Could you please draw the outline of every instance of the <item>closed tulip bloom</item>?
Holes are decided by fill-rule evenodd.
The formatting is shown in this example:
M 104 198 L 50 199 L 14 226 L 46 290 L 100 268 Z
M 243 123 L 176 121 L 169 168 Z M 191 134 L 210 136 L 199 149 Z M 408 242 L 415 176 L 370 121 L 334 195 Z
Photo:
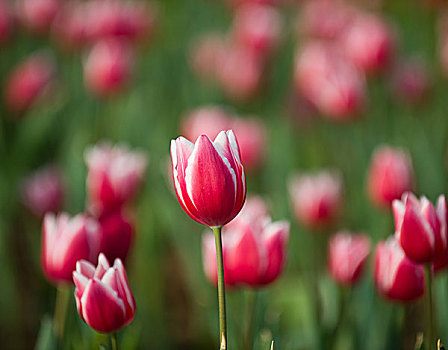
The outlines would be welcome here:
M 194 144 L 183 137 L 171 141 L 171 154 L 173 169 L 173 177 L 177 196 L 184 211 L 194 220 L 202 224 L 212 227 L 218 227 L 224 225 L 233 219 L 240 211 L 244 203 L 246 195 L 246 187 L 244 171 L 237 140 L 232 130 L 220 132 L 213 142 L 206 135 L 201 135 Z
M 370 240 L 368 236 L 361 234 L 353 235 L 348 232 L 343 231 L 334 235 L 329 241 L 328 260 L 328 266 L 331 277 L 338 283 L 349 286 L 353 285 L 358 282 L 362 274 L 366 260 L 370 252 Z
M 374 274 L 377 290 L 384 296 L 392 301 L 405 302 L 413 301 L 424 295 L 424 267 L 411 261 L 406 255 L 395 238 L 391 237 L 386 242 L 380 242 L 377 246 L 375 254 L 375 269 Z
M 428 263 L 442 259 L 447 254 L 448 244 L 446 222 L 447 203 L 443 195 L 439 196 L 436 209 L 425 196 L 418 199 L 411 193 L 408 192 L 402 195 L 402 200 L 395 200 L 393 203 L 393 211 L 397 238 L 408 258 L 417 263 Z
M 54 284 L 68 283 L 72 283 L 72 274 L 78 260 L 83 259 L 93 261 L 98 256 L 100 245 L 100 228 L 97 221 L 82 214 L 77 215 L 71 218 L 65 213 L 56 215 L 49 213 L 45 215 L 43 222 L 42 243 L 42 249 L 41 258 L 43 271 L 46 277 Z
M 5 0 L 0 0 L 0 44 L 2 44 L 8 40 L 12 33 L 13 29 L 13 18 L 12 11 L 9 5 L 9 2 Z
M 98 258 L 98 264 L 96 268 L 93 264 L 88 261 L 82 260 L 77 262 L 75 271 L 73 271 L 73 280 L 75 284 L 75 296 L 78 312 L 81 317 L 90 327 L 99 332 L 106 333 L 112 333 L 128 325 L 134 319 L 136 308 L 134 297 L 130 289 L 125 269 L 120 259 L 116 259 L 113 266 L 110 266 L 108 260 L 102 253 Z
M 28 176 L 21 185 L 21 195 L 23 204 L 37 217 L 41 217 L 48 212 L 59 212 L 62 208 L 64 197 L 64 185 L 62 175 L 58 169 L 53 166 L 49 166 L 38 170 Z
M 223 55 L 226 48 L 226 41 L 223 35 L 215 33 L 208 33 L 196 40 L 191 49 L 190 56 L 190 64 L 195 73 L 202 79 L 211 80 L 215 80 L 217 76 L 220 67 L 219 63 L 220 59 Z
M 57 14 L 62 6 L 62 2 L 59 0 L 20 0 L 17 4 L 17 11 L 19 18 L 25 27 L 31 31 L 40 34 L 47 32 L 50 28 Z
M 289 192 L 292 203 L 294 214 L 301 223 L 309 228 L 317 228 L 331 224 L 336 220 L 340 212 L 342 204 L 342 180 L 338 175 L 324 171 L 314 174 L 306 174 L 293 177 L 289 185 Z
M 368 193 L 371 199 L 376 205 L 381 206 L 388 207 L 392 204 L 393 200 L 401 198 L 403 193 L 412 190 L 413 186 L 413 169 L 409 155 L 403 150 L 387 146 L 382 146 L 373 153 L 367 181 L 368 189 Z
M 88 169 L 87 178 L 87 188 L 89 205 L 89 209 L 97 215 L 112 211 L 123 206 L 126 203 L 132 200 L 142 183 L 145 173 L 147 162 L 146 156 L 142 152 L 136 151 L 131 151 L 126 145 L 112 145 L 106 142 L 101 143 L 88 149 L 85 154 L 85 160 Z

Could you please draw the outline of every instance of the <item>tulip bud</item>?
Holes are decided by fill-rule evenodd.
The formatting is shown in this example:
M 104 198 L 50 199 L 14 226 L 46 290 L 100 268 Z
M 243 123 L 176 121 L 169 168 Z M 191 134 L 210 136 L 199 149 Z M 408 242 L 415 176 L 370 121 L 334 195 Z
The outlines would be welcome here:
M 446 221 L 447 204 L 444 195 L 439 196 L 436 209 L 430 201 L 424 196 L 419 200 L 412 193 L 407 192 L 403 195 L 402 200 L 393 200 L 393 209 L 397 239 L 408 258 L 417 263 L 426 263 L 436 261 L 443 258 L 447 253 L 448 243 Z
M 83 259 L 93 261 L 98 254 L 100 246 L 100 228 L 96 220 L 81 214 L 71 218 L 65 213 L 57 215 L 47 213 L 44 218 L 43 222 L 42 245 L 42 253 L 41 255 L 43 271 L 46 277 L 54 284 L 67 283 L 72 283 L 72 273 L 78 260 Z
M 41 217 L 48 212 L 59 212 L 62 208 L 64 197 L 64 186 L 62 176 L 58 169 L 52 166 L 40 169 L 28 176 L 21 185 L 21 193 L 22 201 L 27 208 L 37 217 Z
M 194 44 L 191 50 L 190 57 L 190 64 L 195 73 L 202 79 L 211 80 L 216 80 L 218 72 L 220 68 L 219 61 L 224 54 L 226 47 L 225 39 L 220 34 L 210 33 L 199 38 Z
M 374 273 L 377 290 L 384 296 L 393 301 L 406 302 L 412 301 L 421 297 L 424 293 L 424 269 L 422 265 L 415 264 L 411 260 L 407 258 L 404 252 L 395 238 L 391 237 L 386 242 L 380 242 L 377 246 L 375 254 L 375 269 Z
M 328 266 L 330 274 L 335 281 L 343 285 L 352 286 L 360 279 L 366 260 L 370 252 L 370 240 L 368 236 L 360 234 L 358 235 L 352 235 L 348 232 L 342 231 L 333 236 L 329 241 L 328 260 Z
M 246 195 L 246 184 L 238 143 L 232 130 L 220 132 L 213 142 L 205 135 L 200 136 L 194 144 L 182 137 L 171 141 L 171 155 L 173 167 L 173 176 L 177 197 L 184 211 L 194 220 L 202 224 L 212 227 L 222 226 L 232 220 L 240 211 L 244 203 Z
M 6 106 L 11 112 L 18 113 L 23 113 L 28 109 L 40 98 L 48 91 L 55 75 L 55 65 L 51 58 L 47 55 L 43 53 L 38 53 L 29 57 L 24 61 L 20 63 L 11 71 L 4 87 L 4 99 Z
M 394 199 L 399 199 L 404 192 L 412 190 L 413 186 L 413 171 L 410 158 L 405 151 L 387 146 L 382 146 L 376 150 L 372 158 L 367 181 L 368 187 L 368 193 L 372 201 L 379 206 L 390 207 Z
M 112 333 L 128 325 L 134 318 L 136 307 L 134 297 L 130 289 L 125 269 L 120 259 L 116 259 L 113 266 L 111 267 L 105 256 L 101 253 L 98 258 L 98 266 L 96 267 L 88 261 L 81 260 L 76 263 L 76 271 L 73 271 L 73 280 L 75 284 L 75 296 L 78 312 L 81 317 L 90 327 L 99 332 L 106 333 Z
M 84 65 L 84 78 L 87 88 L 96 95 L 102 97 L 108 96 L 123 90 L 130 80 L 133 67 L 133 53 L 131 49 L 125 42 L 115 39 L 109 39 L 100 41 L 94 45 L 92 49 L 88 55 Z
M 35 32 L 39 34 L 43 34 L 49 30 L 56 16 L 62 5 L 61 0 L 19 0 L 17 4 L 17 11 L 19 18 L 22 22 L 30 31 Z
M 147 162 L 146 157 L 143 153 L 135 151 L 130 151 L 128 147 L 123 145 L 119 145 L 113 146 L 109 143 L 103 142 L 87 150 L 85 154 L 85 160 L 88 169 L 87 180 L 87 188 L 89 204 L 89 209 L 97 215 L 112 211 L 123 206 L 127 202 L 133 198 L 142 183 L 146 168 Z
M 342 180 L 338 175 L 323 171 L 315 174 L 308 174 L 296 176 L 290 181 L 289 190 L 290 195 L 294 212 L 298 220 L 304 225 L 313 229 L 328 225 L 334 222 L 338 217 L 342 204 Z
M 7 41 L 10 36 L 11 36 L 13 28 L 13 18 L 12 11 L 9 5 L 9 2 L 5 0 L 0 0 L 0 44 L 2 44 Z

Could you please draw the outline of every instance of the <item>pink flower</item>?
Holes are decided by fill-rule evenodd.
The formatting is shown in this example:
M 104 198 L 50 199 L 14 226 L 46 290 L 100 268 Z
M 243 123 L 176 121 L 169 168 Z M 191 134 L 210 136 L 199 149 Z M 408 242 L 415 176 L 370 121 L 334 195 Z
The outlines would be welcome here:
M 236 286 L 247 285 L 253 287 L 261 287 L 269 284 L 276 280 L 283 270 L 286 259 L 286 247 L 289 236 L 289 223 L 285 221 L 272 222 L 267 214 L 267 208 L 263 201 L 257 197 L 249 198 L 240 214 L 228 225 L 223 228 L 223 254 L 225 283 L 229 286 Z M 215 246 L 213 234 L 206 232 L 203 237 L 203 264 L 206 275 L 212 284 L 217 284 L 217 276 Z
M 412 301 L 421 297 L 424 293 L 424 269 L 422 265 L 415 264 L 411 260 L 407 258 L 404 252 L 395 238 L 391 237 L 386 242 L 380 242 L 377 246 L 375 254 L 375 269 L 374 273 L 376 286 L 379 292 L 390 300 L 404 302 Z
M 136 307 L 135 301 L 128 282 L 126 272 L 120 259 L 116 259 L 113 266 L 111 267 L 105 256 L 101 253 L 98 258 L 98 266 L 96 267 L 88 261 L 81 260 L 76 263 L 76 271 L 73 271 L 73 280 L 75 284 L 75 296 L 78 312 L 81 317 L 87 324 L 98 332 L 107 333 L 115 332 L 131 323 L 134 318 Z
M 57 14 L 62 6 L 62 2 L 59 0 L 20 0 L 17 4 L 17 11 L 19 18 L 22 22 L 30 31 L 42 34 L 49 30 Z
M 380 146 L 374 153 L 372 158 L 367 181 L 368 189 L 368 193 L 372 201 L 379 206 L 389 207 L 395 199 L 399 199 L 404 192 L 412 190 L 413 186 L 413 170 L 410 158 L 405 151 L 387 146 Z
M 36 171 L 28 176 L 23 183 L 21 187 L 21 193 L 22 201 L 35 216 L 42 217 L 47 212 L 57 212 L 62 209 L 64 197 L 64 185 L 62 175 L 58 169 L 52 166 L 47 166 Z
M 41 255 L 42 263 L 42 267 L 45 275 L 53 284 L 68 283 L 72 283 L 72 273 L 78 260 L 83 259 L 93 261 L 98 254 L 100 246 L 100 228 L 96 220 L 81 214 L 71 218 L 65 213 L 57 215 L 47 213 L 44 218 L 43 222 L 42 243 L 42 251 Z
M 7 41 L 10 37 L 12 33 L 14 24 L 12 9 L 10 8 L 9 1 L 4 0 L 0 0 L 0 44 L 2 44 Z
M 393 200 L 393 210 L 395 221 L 395 226 L 397 239 L 409 259 L 417 263 L 428 263 L 442 259 L 447 253 L 448 246 L 447 231 L 447 204 L 444 195 L 439 196 L 437 203 L 437 208 L 424 196 L 418 199 L 411 193 L 407 192 L 402 196 L 402 200 Z
M 244 203 L 246 195 L 246 184 L 238 143 L 232 130 L 220 132 L 213 142 L 206 135 L 201 135 L 194 144 L 183 137 L 171 141 L 171 154 L 173 169 L 173 177 L 177 196 L 184 211 L 194 220 L 202 224 L 212 227 L 222 226 L 232 220 L 240 211 Z
M 342 181 L 340 177 L 329 172 L 322 171 L 315 174 L 307 174 L 293 177 L 289 186 L 289 191 L 294 212 L 298 220 L 304 225 L 310 228 L 317 228 L 331 224 L 336 220 L 340 211 L 342 204 Z
M 226 47 L 226 40 L 221 34 L 209 33 L 197 39 L 192 48 L 190 54 L 190 65 L 196 74 L 203 79 L 210 80 L 215 80 L 217 76 L 220 66 L 219 61 L 223 54 Z
M 144 177 L 147 163 L 146 157 L 143 153 L 136 151 L 131 151 L 126 145 L 112 145 L 106 142 L 103 142 L 93 147 L 88 149 L 85 154 L 85 160 L 88 169 L 87 180 L 87 188 L 89 204 L 89 209 L 97 215 L 112 211 L 121 207 L 133 198 L 140 187 Z
M 361 277 L 365 262 L 370 252 L 370 240 L 368 236 L 360 234 L 358 235 L 353 235 L 345 231 L 341 231 L 333 236 L 329 241 L 328 258 L 328 266 L 330 274 L 335 281 L 343 285 L 354 285 Z

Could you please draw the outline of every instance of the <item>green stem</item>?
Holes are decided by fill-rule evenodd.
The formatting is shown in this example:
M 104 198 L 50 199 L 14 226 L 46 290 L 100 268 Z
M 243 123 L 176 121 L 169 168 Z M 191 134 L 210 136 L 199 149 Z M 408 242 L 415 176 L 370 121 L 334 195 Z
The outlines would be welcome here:
M 248 321 L 244 340 L 243 349 L 246 350 L 253 350 L 253 344 L 255 324 L 255 314 L 258 292 L 255 290 L 248 290 L 247 299 L 247 319 Z
M 53 322 L 54 331 L 56 335 L 59 342 L 62 342 L 64 334 L 66 316 L 68 303 L 69 300 L 70 288 L 61 284 L 57 289 L 55 308 Z
M 226 316 L 225 293 L 224 273 L 223 260 L 222 248 L 221 227 L 211 227 L 214 233 L 215 239 L 216 252 L 217 264 L 218 288 L 219 315 L 220 343 L 220 350 L 227 350 L 227 335 Z
M 431 264 L 426 264 L 425 267 L 425 271 L 426 293 L 426 303 L 427 301 L 426 308 L 427 308 L 426 313 L 427 317 L 426 330 L 426 337 L 425 341 L 426 347 L 425 345 L 426 350 L 430 350 L 433 349 L 433 345 L 435 345 L 434 340 L 434 335 L 433 312 L 432 289 L 432 279 Z
M 111 349 L 112 350 L 118 350 L 117 333 L 115 332 L 111 333 L 110 332 Z

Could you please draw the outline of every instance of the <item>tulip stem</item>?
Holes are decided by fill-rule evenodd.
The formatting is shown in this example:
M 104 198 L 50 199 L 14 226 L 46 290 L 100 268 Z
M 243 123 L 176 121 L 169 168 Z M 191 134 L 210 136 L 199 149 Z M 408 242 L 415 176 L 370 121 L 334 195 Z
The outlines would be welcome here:
M 66 316 L 68 303 L 69 300 L 70 288 L 61 285 L 57 287 L 57 290 L 53 323 L 54 331 L 59 342 L 62 342 L 64 334 Z
M 243 349 L 246 350 L 253 350 L 253 343 L 255 324 L 255 315 L 257 300 L 258 292 L 255 290 L 248 290 L 247 300 L 248 312 L 248 321 L 244 340 Z
M 426 326 L 427 327 L 426 332 L 425 346 L 426 350 L 430 350 L 433 349 L 434 332 L 433 317 L 433 312 L 432 289 L 432 279 L 431 264 L 427 264 L 425 266 L 426 298 L 427 303 L 426 306 L 427 323 Z
M 211 227 L 214 233 L 215 239 L 217 266 L 218 288 L 219 315 L 219 321 L 220 337 L 219 341 L 220 345 L 220 350 L 227 350 L 227 335 L 226 316 L 225 293 L 224 270 L 223 261 L 222 246 L 221 227 Z
M 117 333 L 115 332 L 111 333 L 110 334 L 111 346 L 111 350 L 118 350 Z

